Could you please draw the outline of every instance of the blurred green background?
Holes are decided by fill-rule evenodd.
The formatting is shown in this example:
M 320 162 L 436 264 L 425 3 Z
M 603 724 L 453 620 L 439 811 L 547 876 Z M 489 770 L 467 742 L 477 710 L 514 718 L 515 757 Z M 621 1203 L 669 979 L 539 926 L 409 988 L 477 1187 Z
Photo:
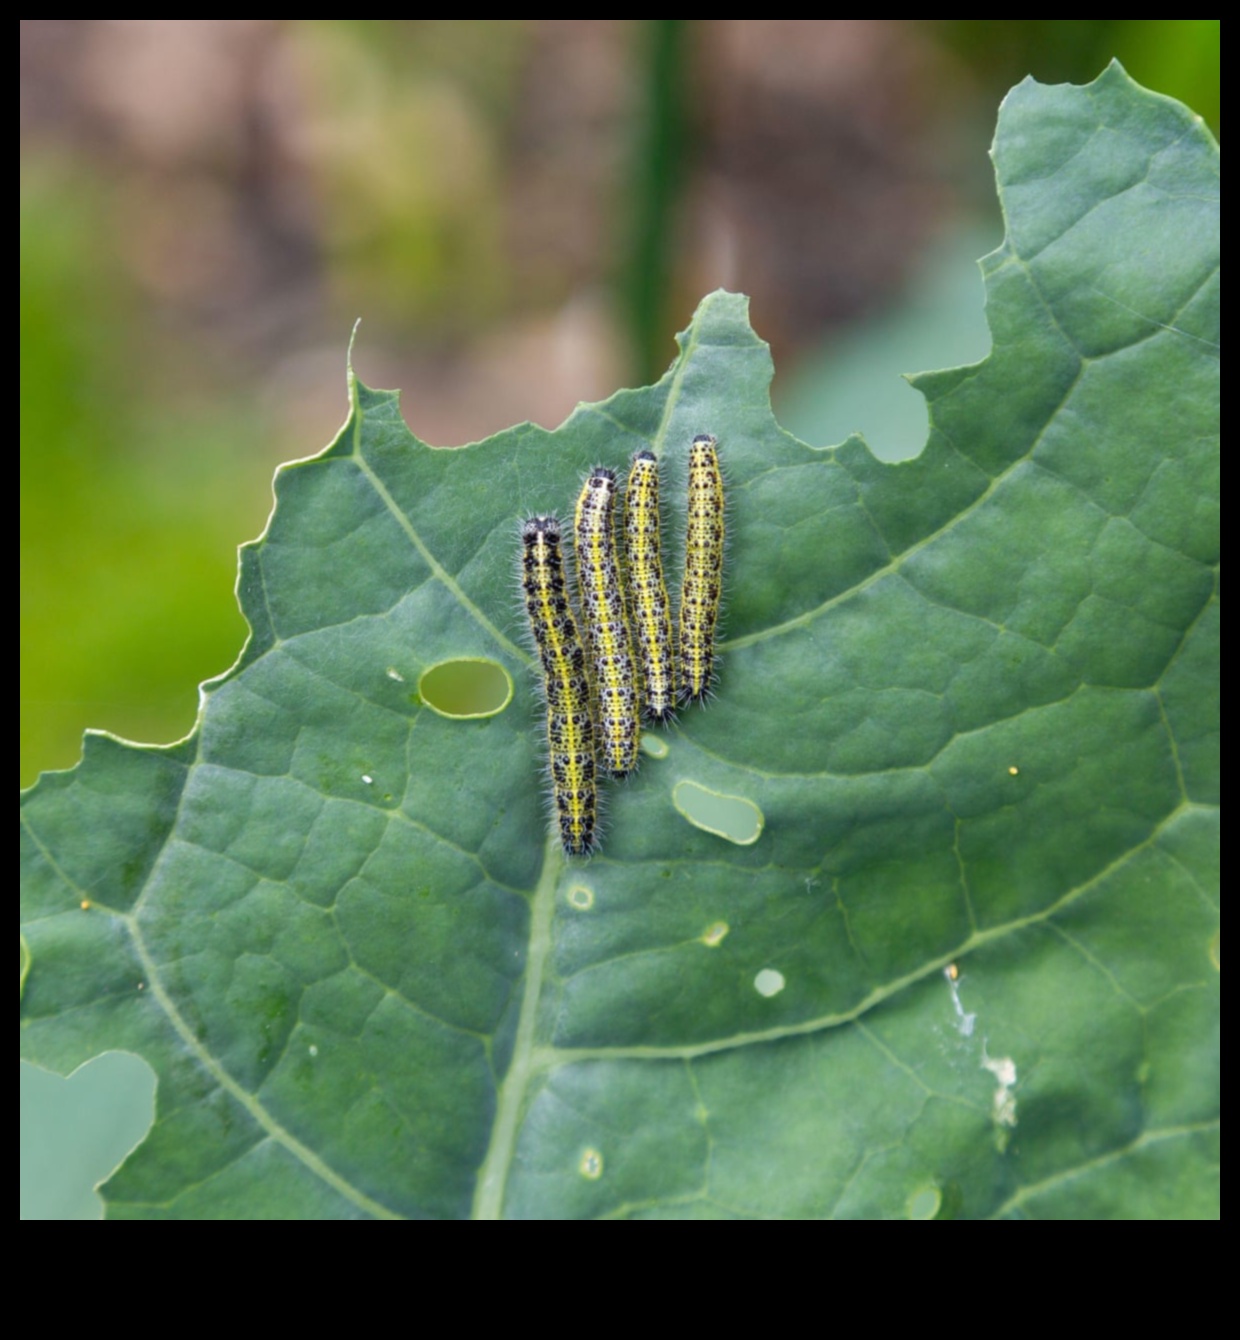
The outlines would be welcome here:
M 458 446 L 525 418 L 553 428 L 580 402 L 659 376 L 701 295 L 719 286 L 751 294 L 753 326 L 774 346 L 776 410 L 790 431 L 821 445 L 861 430 L 882 457 L 915 455 L 924 441 L 925 410 L 898 374 L 980 359 L 988 346 L 976 260 L 1002 237 L 986 152 L 1001 96 L 1022 77 L 1087 83 L 1114 57 L 1146 86 L 1182 99 L 1219 131 L 1219 21 L 514 21 L 26 20 L 21 23 L 22 784 L 77 761 L 85 727 L 165 743 L 193 728 L 198 683 L 231 665 L 246 634 L 233 597 L 237 546 L 263 528 L 275 465 L 325 446 L 345 416 L 345 350 L 354 319 L 363 318 L 354 364 L 369 385 L 400 388 L 412 431 L 436 446 Z M 22 1174 L 23 1216 L 90 1217 L 99 1203 L 81 1192 L 121 1157 L 113 1151 L 66 1192 L 42 1173 Z M 54 1107 L 66 1082 L 23 1069 L 23 1081 Z M 94 1097 L 87 1125 L 108 1126 Z

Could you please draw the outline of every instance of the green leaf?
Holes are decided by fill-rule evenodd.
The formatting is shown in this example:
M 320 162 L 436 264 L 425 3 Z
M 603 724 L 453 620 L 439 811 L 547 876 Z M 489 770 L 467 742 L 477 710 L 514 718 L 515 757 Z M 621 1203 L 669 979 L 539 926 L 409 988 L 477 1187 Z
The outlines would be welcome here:
M 1217 732 L 1217 151 L 1199 119 L 1111 68 L 1089 87 L 1021 85 L 1004 102 L 994 149 L 1008 238 L 984 263 L 993 353 L 979 365 L 917 376 L 930 410 L 931 436 L 918 459 L 882 465 L 859 439 L 815 452 L 782 432 L 769 412 L 770 359 L 735 295 L 706 298 L 660 383 L 581 408 L 554 434 L 524 425 L 461 451 L 429 450 L 407 432 L 394 395 L 352 383 L 353 413 L 327 452 L 281 470 L 268 532 L 242 552 L 239 595 L 253 634 L 235 669 L 207 686 L 194 736 L 164 750 L 89 735 L 79 768 L 45 777 L 24 799 L 24 1055 L 63 1072 L 108 1047 L 140 1053 L 159 1076 L 152 1132 L 103 1189 L 111 1217 L 1207 1217 L 1217 1214 L 1218 1066 Z M 540 770 L 543 725 L 515 582 L 520 517 L 570 506 L 585 469 L 652 446 L 679 480 L 690 437 L 717 433 L 729 481 L 728 611 L 717 700 L 652 738 L 638 777 L 612 790 L 603 853 L 587 864 L 566 861 L 548 834 Z M 429 709 L 427 669 L 458 659 L 503 671 L 472 716 Z

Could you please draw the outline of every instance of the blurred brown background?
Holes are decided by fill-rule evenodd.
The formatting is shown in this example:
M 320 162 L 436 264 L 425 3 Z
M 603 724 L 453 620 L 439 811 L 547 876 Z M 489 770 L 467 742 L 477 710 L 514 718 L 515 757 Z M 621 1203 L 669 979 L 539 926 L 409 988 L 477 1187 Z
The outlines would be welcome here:
M 1218 130 L 1218 21 L 515 21 L 25 20 L 21 26 L 23 782 L 77 760 L 84 726 L 165 742 L 192 728 L 198 682 L 230 665 L 245 635 L 232 592 L 236 545 L 261 531 L 276 463 L 320 450 L 345 416 L 344 356 L 353 320 L 363 318 L 354 363 L 369 385 L 401 388 L 410 428 L 432 445 L 458 446 L 526 418 L 553 427 L 583 401 L 659 376 L 701 295 L 719 286 L 751 294 L 753 326 L 774 345 L 777 406 L 791 428 L 820 443 L 844 434 L 825 418 L 824 349 L 835 368 L 882 362 L 883 388 L 910 365 L 897 355 L 920 291 L 929 367 L 957 360 L 943 334 L 953 300 L 924 284 L 929 258 L 950 256 L 971 321 L 980 321 L 981 287 L 952 241 L 972 257 L 1001 238 L 986 152 L 1001 95 L 1022 77 L 1087 82 L 1116 56 L 1141 83 L 1185 100 Z M 855 427 L 866 429 L 883 393 L 867 386 Z

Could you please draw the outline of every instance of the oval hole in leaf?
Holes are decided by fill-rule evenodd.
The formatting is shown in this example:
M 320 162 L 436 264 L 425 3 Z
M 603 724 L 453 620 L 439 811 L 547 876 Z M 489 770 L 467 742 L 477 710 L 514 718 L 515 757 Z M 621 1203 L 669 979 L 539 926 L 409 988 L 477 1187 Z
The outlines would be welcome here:
M 513 697 L 513 682 L 505 669 L 493 660 L 464 658 L 440 663 L 425 671 L 419 680 L 418 693 L 427 706 L 442 716 L 458 719 L 473 719 L 492 716 L 505 709 Z
M 937 1186 L 927 1185 L 914 1192 L 909 1198 L 907 1204 L 907 1217 L 911 1220 L 933 1220 L 939 1211 L 942 1201 L 941 1192 Z
M 641 739 L 641 747 L 643 752 L 654 758 L 661 759 L 667 757 L 670 751 L 667 741 L 643 731 Z
M 764 827 L 764 815 L 758 806 L 746 798 L 714 792 L 694 781 L 681 781 L 673 789 L 673 802 L 680 813 L 691 823 L 698 827 L 739 845 L 750 845 L 758 839 Z

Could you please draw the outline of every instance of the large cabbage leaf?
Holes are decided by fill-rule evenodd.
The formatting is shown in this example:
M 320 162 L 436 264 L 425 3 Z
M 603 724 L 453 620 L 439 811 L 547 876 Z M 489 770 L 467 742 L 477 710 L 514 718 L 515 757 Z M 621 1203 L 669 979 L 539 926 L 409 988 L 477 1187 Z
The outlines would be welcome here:
M 159 1080 L 153 1129 L 103 1189 L 110 1217 L 1201 1217 L 1218 1213 L 1217 625 L 1218 157 L 1200 119 L 1111 68 L 1089 87 L 1021 85 L 1005 100 L 993 149 L 1007 238 L 983 263 L 993 352 L 979 365 L 919 375 L 932 426 L 919 458 L 882 465 L 859 439 L 816 451 L 783 433 L 769 410 L 770 359 L 736 295 L 706 298 L 662 381 L 580 409 L 555 433 L 524 425 L 462 450 L 430 450 L 407 431 L 394 396 L 352 382 L 349 421 L 325 453 L 281 469 L 268 530 L 242 553 L 239 600 L 253 633 L 235 668 L 205 687 L 198 728 L 180 745 L 151 749 L 92 734 L 77 769 L 44 777 L 23 799 L 24 1056 L 63 1073 L 109 1047 L 144 1056 Z M 662 457 L 672 499 L 668 548 L 678 554 L 686 445 L 705 431 L 718 435 L 729 482 L 727 609 L 716 701 L 649 737 L 640 774 L 610 791 L 602 854 L 568 862 L 548 833 L 541 770 L 543 719 L 515 581 L 520 517 L 570 507 L 584 470 L 649 446 Z M 473 709 L 433 708 L 454 687 Z M 481 682 L 460 688 L 461 661 Z

